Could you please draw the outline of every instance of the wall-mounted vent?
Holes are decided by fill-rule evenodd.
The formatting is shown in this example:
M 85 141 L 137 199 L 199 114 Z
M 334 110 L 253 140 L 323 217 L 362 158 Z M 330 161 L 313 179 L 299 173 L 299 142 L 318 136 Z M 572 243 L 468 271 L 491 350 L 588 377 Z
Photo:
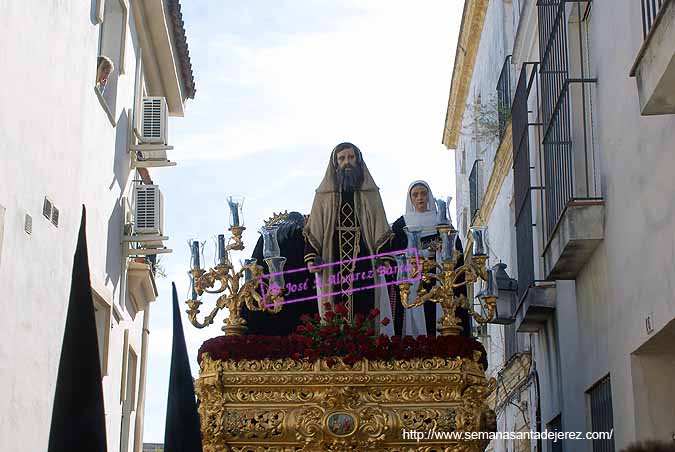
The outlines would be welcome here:
M 45 197 L 44 199 L 42 212 L 43 216 L 47 219 L 57 228 L 59 224 L 60 213 L 58 208 L 54 205 L 52 201 Z
M 42 213 L 44 217 L 50 220 L 51 220 L 52 209 L 53 205 L 51 201 L 46 197 L 44 199 Z
M 58 209 L 54 206 L 53 205 L 52 210 L 51 221 L 54 226 L 58 227 L 59 223 L 59 216 L 60 214 Z
M 32 233 L 32 219 L 31 215 L 27 214 L 25 214 L 24 229 L 25 233 L 29 235 L 33 234 Z
M 168 115 L 166 101 L 164 97 L 144 97 L 142 101 L 141 136 L 141 143 L 163 144 L 167 145 L 167 119 Z
M 162 198 L 159 186 L 155 185 L 136 185 L 134 188 L 134 216 L 135 220 L 134 227 L 134 232 L 138 234 L 162 234 Z

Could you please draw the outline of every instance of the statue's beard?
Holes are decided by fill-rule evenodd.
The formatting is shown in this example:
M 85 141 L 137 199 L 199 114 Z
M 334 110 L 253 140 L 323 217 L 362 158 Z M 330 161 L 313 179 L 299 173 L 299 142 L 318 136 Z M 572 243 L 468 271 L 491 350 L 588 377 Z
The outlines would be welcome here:
M 355 166 L 350 166 L 343 168 L 339 168 L 337 172 L 337 178 L 339 186 L 342 192 L 353 192 L 359 190 L 363 182 L 363 171 L 360 165 Z M 347 170 L 347 168 L 351 168 L 351 170 Z

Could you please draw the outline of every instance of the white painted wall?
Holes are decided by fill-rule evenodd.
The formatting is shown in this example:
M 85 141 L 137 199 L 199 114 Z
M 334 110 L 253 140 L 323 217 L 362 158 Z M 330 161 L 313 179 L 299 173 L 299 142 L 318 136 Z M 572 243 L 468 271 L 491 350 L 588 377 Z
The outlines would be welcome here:
M 606 205 L 605 238 L 575 281 L 558 281 L 557 310 L 544 329 L 533 337 L 533 352 L 542 385 L 542 420 L 543 426 L 562 410 L 563 430 L 590 430 L 586 391 L 607 374 L 611 376 L 616 451 L 637 439 L 654 438 L 671 441 L 675 416 L 672 398 L 665 382 L 675 368 L 672 351 L 675 347 L 675 180 L 675 115 L 641 117 L 636 81 L 627 75 L 642 43 L 640 2 L 594 1 L 590 21 L 591 76 L 598 78 L 598 83 L 591 88 L 596 174 Z M 477 92 L 493 91 L 502 60 L 503 31 L 497 17 L 505 2 L 496 1 L 489 4 L 467 105 L 474 103 Z M 508 273 L 514 278 L 517 273 L 513 251 L 513 206 L 507 206 L 514 190 L 511 174 L 504 183 L 488 226 L 488 233 L 493 250 L 509 267 Z M 536 1 L 514 0 L 515 41 L 510 43 L 518 75 L 522 61 L 539 61 Z M 457 215 L 468 205 L 468 173 L 476 156 L 470 135 L 460 136 L 457 155 L 466 148 L 466 174 L 457 173 Z M 499 343 L 501 326 L 491 326 L 489 343 L 490 373 L 498 371 L 502 356 Z M 537 247 L 541 248 L 541 214 L 536 191 L 532 200 L 539 235 Z M 489 179 L 494 147 L 485 149 L 485 182 Z M 590 442 L 576 442 L 565 446 L 566 450 L 591 451 Z M 646 332 L 645 319 L 650 314 L 655 331 Z M 538 116 L 536 102 L 531 102 L 532 120 Z M 465 114 L 464 129 L 470 129 L 470 116 Z M 500 427 L 507 427 L 511 421 L 500 419 Z M 493 450 L 504 450 L 500 444 Z
M 112 317 L 107 375 L 103 379 L 109 452 L 120 451 L 121 402 L 120 398 L 124 329 L 130 330 L 130 345 L 139 356 L 143 313 L 136 314 L 127 310 L 120 242 L 122 221 L 120 199 L 128 190 L 131 175 L 126 149 L 128 130 L 128 111 L 133 105 L 136 41 L 132 32 L 127 29 L 126 50 L 126 73 L 120 76 L 117 97 L 116 127 L 112 126 L 94 91 L 100 27 L 91 21 L 94 2 L 69 0 L 57 2 L 13 1 L 3 3 L 0 25 L 4 36 L 12 36 L 0 49 L 0 173 L 0 204 L 6 208 L 2 246 L 0 317 L 0 384 L 3 388 L 0 411 L 7 414 L 0 419 L 0 436 L 3 450 L 17 452 L 46 451 L 69 292 L 73 259 L 82 204 L 87 206 L 87 235 L 92 288 L 114 307 L 120 318 Z M 60 209 L 60 222 L 57 228 L 40 214 L 45 195 Z M 22 232 L 26 212 L 34 218 L 32 235 Z M 129 21 L 133 29 L 133 18 L 129 10 Z

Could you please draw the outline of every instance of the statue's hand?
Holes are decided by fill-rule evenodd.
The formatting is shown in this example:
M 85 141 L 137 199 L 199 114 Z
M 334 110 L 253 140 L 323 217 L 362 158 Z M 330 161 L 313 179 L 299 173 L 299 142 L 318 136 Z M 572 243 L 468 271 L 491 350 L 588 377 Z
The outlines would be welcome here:
M 320 268 L 317 268 L 314 260 L 311 260 L 307 262 L 307 267 L 309 272 L 312 273 L 318 273 L 320 270 Z

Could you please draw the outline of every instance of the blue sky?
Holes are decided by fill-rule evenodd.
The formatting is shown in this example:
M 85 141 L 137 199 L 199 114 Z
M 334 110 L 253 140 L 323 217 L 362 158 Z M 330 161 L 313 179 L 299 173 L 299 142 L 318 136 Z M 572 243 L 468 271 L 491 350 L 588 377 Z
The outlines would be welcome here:
M 228 213 L 225 200 L 228 195 L 244 196 L 245 250 L 231 254 L 234 261 L 250 256 L 264 218 L 287 209 L 309 214 L 315 189 L 323 177 L 332 148 L 343 140 L 357 144 L 380 190 L 390 224 L 404 212 L 407 185 L 414 179 L 427 179 L 435 195 L 454 195 L 454 156 L 441 143 L 454 55 L 463 2 L 456 0 L 425 0 L 417 2 L 390 0 L 257 0 L 242 2 L 215 2 L 211 0 L 181 1 L 197 88 L 196 98 L 187 103 L 185 117 L 170 119 L 169 140 L 176 147 L 170 156 L 179 166 L 157 169 L 151 174 L 165 195 L 165 233 L 174 252 L 160 259 L 168 277 L 158 279 L 159 298 L 151 308 L 144 442 L 163 442 L 172 335 L 171 282 L 175 280 L 181 302 L 187 298 L 189 253 L 186 241 L 193 237 L 211 241 L 211 237 L 227 231 Z M 196 353 L 203 340 L 219 335 L 224 313 L 209 328 L 198 330 L 182 317 L 193 373 L 197 377 Z M 212 242 L 206 261 L 211 264 L 214 246 Z M 207 299 L 203 311 L 215 300 Z

